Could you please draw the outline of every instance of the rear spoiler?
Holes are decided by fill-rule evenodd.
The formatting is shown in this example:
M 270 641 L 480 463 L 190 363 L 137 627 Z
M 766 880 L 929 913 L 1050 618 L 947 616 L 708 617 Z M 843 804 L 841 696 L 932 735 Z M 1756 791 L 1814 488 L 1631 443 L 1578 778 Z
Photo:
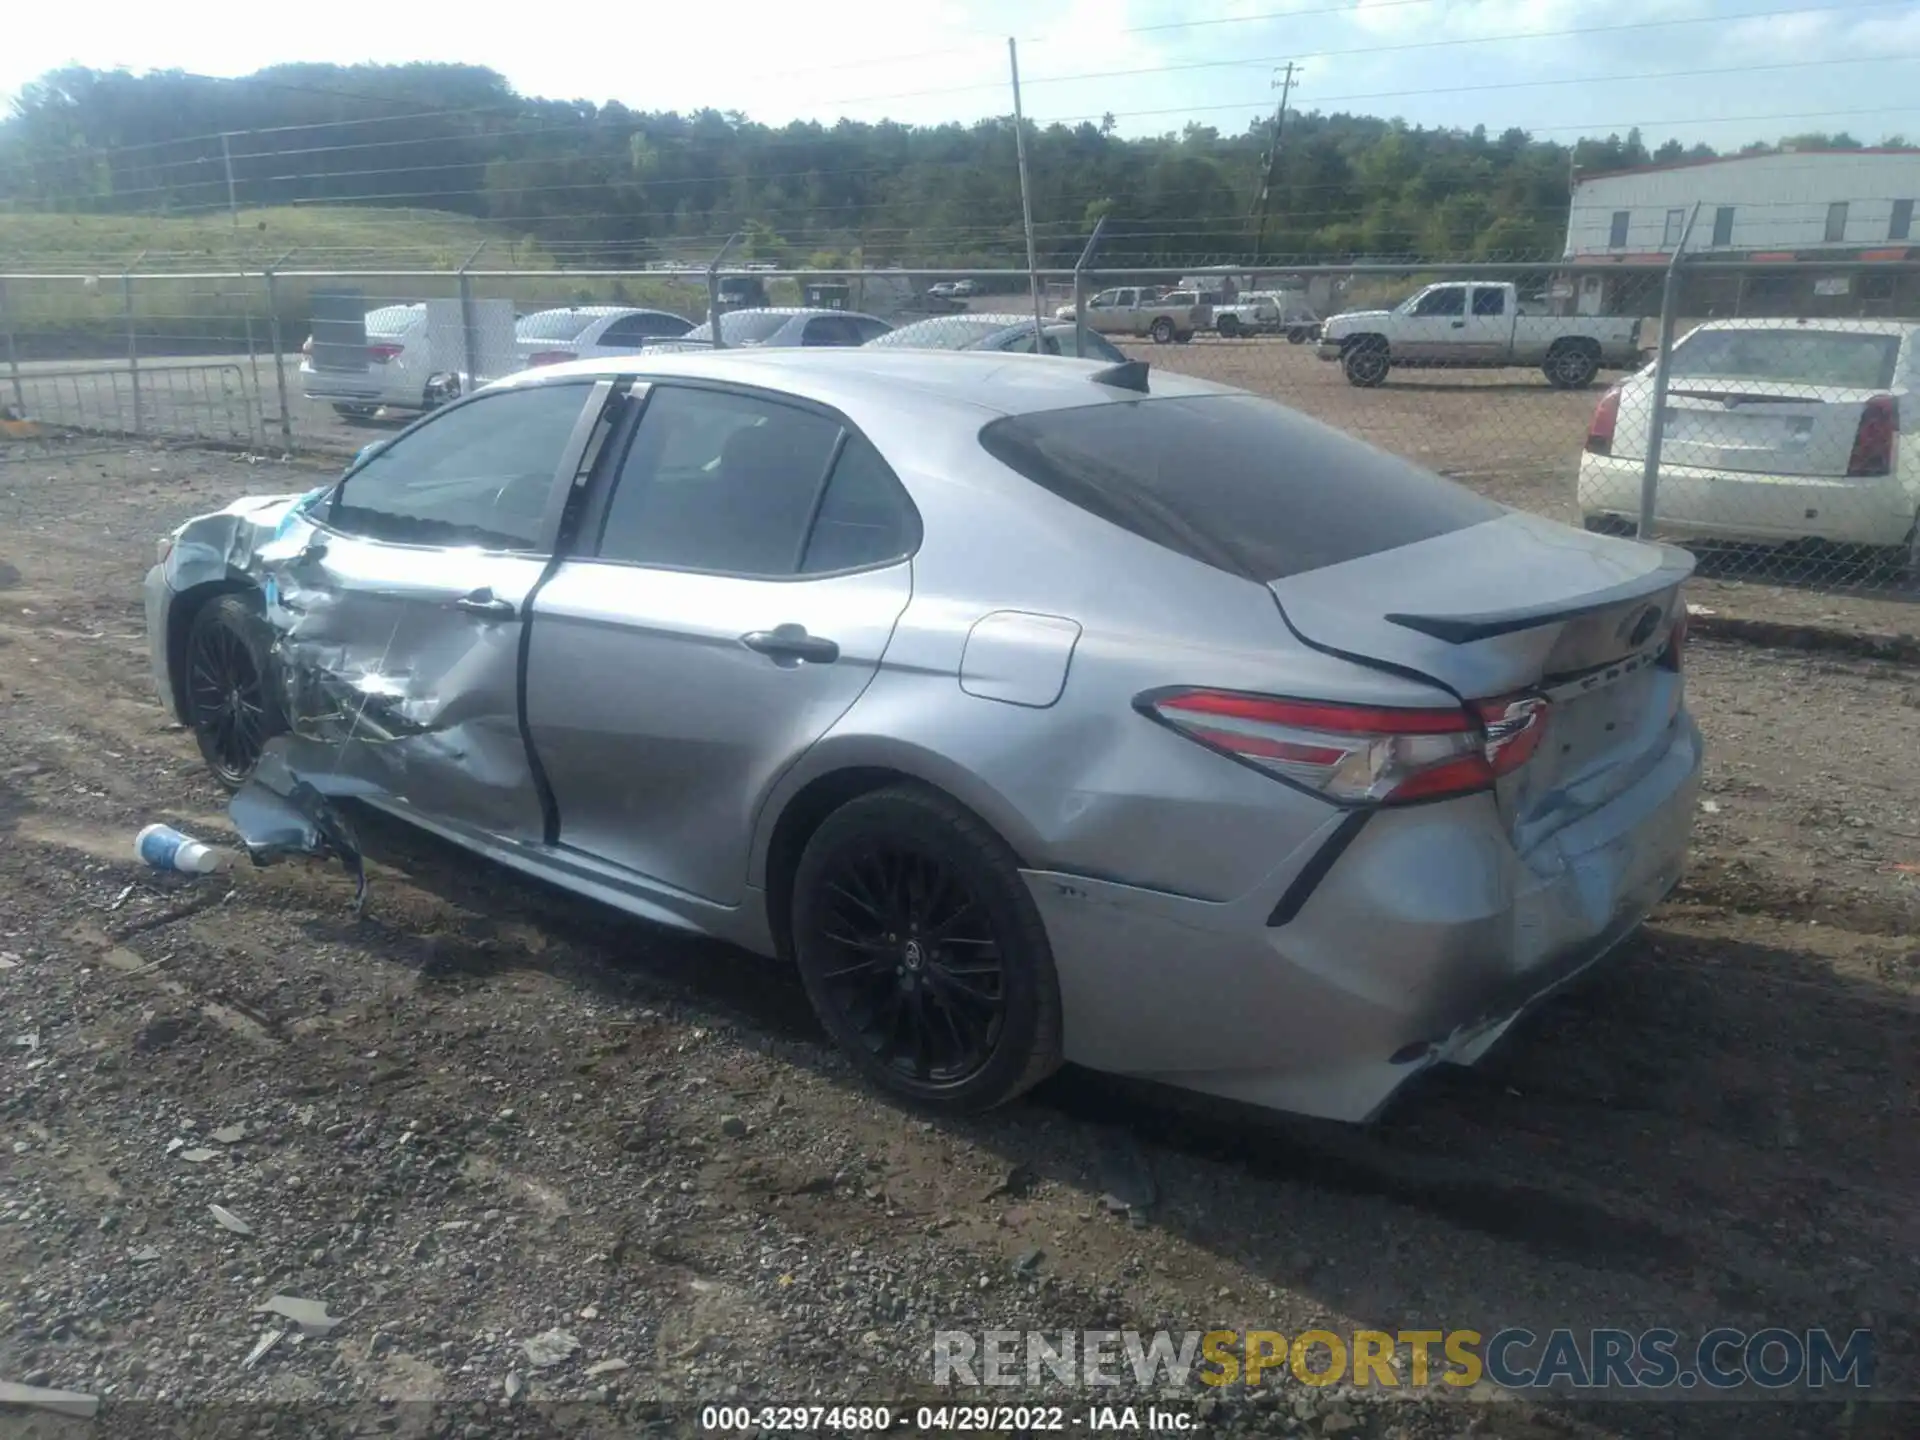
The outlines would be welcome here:
M 1681 584 L 1696 566 L 1692 554 L 1669 546 L 1658 546 L 1663 561 L 1658 567 L 1612 587 L 1589 593 L 1571 605 L 1553 603 L 1471 615 L 1423 615 L 1392 613 L 1383 616 L 1386 621 L 1456 645 L 1469 643 L 1583 617 L 1643 598 Z

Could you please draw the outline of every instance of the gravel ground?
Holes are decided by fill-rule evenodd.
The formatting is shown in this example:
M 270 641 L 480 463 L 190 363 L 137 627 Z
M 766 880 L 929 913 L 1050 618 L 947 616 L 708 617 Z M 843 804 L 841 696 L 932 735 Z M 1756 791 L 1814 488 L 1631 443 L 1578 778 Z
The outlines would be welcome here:
M 1546 1009 L 1481 1070 L 1436 1080 L 1365 1132 L 1281 1121 L 1071 1071 L 991 1118 L 929 1123 L 869 1093 L 823 1042 L 795 981 L 768 962 L 646 928 L 369 818 L 372 901 L 357 924 L 339 871 L 301 864 L 197 880 L 145 872 L 129 856 L 135 829 L 159 818 L 210 840 L 228 836 L 221 794 L 151 698 L 136 589 L 158 532 L 237 494 L 305 488 L 312 473 L 223 455 L 124 451 L 0 460 L 0 1378 L 103 1395 L 102 1432 L 171 1416 L 236 1434 L 309 1432 L 322 1423 L 419 1434 L 694 1432 L 700 1403 L 953 1401 L 928 1383 L 927 1349 L 936 1328 L 1375 1328 L 1872 1326 L 1882 1387 L 1912 1386 L 1920 1281 L 1920 949 L 1920 669 L 1830 654 L 1699 643 L 1690 652 L 1693 698 L 1711 747 L 1695 875 L 1598 982 Z M 1415 1437 L 1913 1435 L 1915 1412 L 1899 1407 L 1376 1402 L 1288 1383 L 1172 1401 L 1210 1433 Z M 338 1328 L 309 1335 L 255 1309 L 277 1293 L 324 1302 Z M 1118 1211 L 1103 1198 L 1144 1166 L 1157 1203 Z M 249 1367 L 263 1334 L 286 1335 Z

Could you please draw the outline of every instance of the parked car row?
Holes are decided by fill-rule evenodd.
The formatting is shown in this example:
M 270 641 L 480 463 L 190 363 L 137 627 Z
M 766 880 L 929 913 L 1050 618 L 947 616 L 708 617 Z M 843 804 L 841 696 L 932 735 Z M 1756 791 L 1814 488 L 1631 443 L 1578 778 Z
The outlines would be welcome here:
M 364 337 L 317 347 L 311 339 L 304 348 L 299 377 L 306 398 L 326 401 L 347 418 L 365 418 L 379 411 L 415 413 L 432 409 L 468 388 L 461 357 L 466 338 L 456 321 L 444 317 L 437 337 L 431 317 L 433 302 L 381 307 L 364 314 Z M 877 316 L 840 308 L 804 307 L 723 308 L 719 323 L 724 348 L 851 347 L 880 342 L 892 347 L 1034 351 L 1033 317 L 1009 313 L 963 313 L 932 316 L 897 328 Z M 615 306 L 552 307 L 516 319 L 511 358 L 501 365 L 502 373 L 626 355 L 713 348 L 713 321 L 701 323 L 658 309 Z M 1040 352 L 1053 355 L 1081 354 L 1074 325 L 1054 323 L 1041 327 Z M 1111 343 L 1090 334 L 1084 354 L 1118 363 L 1127 357 Z

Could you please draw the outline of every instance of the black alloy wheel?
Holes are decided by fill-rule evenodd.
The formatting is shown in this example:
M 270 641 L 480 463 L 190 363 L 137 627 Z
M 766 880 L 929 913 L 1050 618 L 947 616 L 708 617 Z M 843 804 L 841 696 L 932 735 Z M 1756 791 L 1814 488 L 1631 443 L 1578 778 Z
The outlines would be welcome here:
M 936 792 L 900 787 L 862 795 L 826 819 L 809 843 L 795 875 L 792 947 L 810 998 L 824 1026 L 867 1076 L 907 1099 L 953 1109 L 986 1109 L 1025 1090 L 1059 1065 L 1058 994 L 1046 934 L 1015 862 L 1002 842 L 975 817 Z
M 281 728 L 276 721 L 279 710 L 266 685 L 267 667 L 262 638 L 257 633 L 261 618 L 236 595 L 216 596 L 196 614 L 188 636 L 185 657 L 186 719 L 209 767 L 222 783 L 236 789 L 250 776 L 268 739 Z

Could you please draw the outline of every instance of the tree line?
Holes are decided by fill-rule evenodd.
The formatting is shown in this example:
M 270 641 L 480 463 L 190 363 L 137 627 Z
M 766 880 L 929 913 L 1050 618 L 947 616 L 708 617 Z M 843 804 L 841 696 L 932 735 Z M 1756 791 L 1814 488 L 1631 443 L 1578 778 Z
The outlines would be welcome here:
M 457 64 L 291 65 L 229 80 L 180 73 L 59 69 L 24 87 L 0 128 L 0 210 L 176 215 L 273 206 L 346 205 L 443 210 L 488 221 L 568 255 L 621 264 L 706 255 L 728 234 L 744 233 L 743 259 L 820 264 L 1003 264 L 1025 257 L 1012 120 L 918 126 L 887 122 L 759 124 L 736 112 L 673 113 L 521 96 L 493 70 Z M 1390 118 L 1311 112 L 1289 115 L 1276 152 L 1271 117 L 1252 116 L 1239 132 L 1191 123 L 1177 133 L 1129 139 L 1104 122 L 1029 128 L 1029 157 L 1043 264 L 1070 263 L 1095 223 L 1105 217 L 1104 257 L 1327 259 L 1528 259 L 1560 253 L 1573 175 L 1680 158 L 1712 158 L 1713 149 L 1670 142 L 1650 151 L 1637 131 L 1564 145 L 1523 132 L 1418 127 Z M 1780 144 L 1858 146 L 1845 134 L 1788 137 Z

